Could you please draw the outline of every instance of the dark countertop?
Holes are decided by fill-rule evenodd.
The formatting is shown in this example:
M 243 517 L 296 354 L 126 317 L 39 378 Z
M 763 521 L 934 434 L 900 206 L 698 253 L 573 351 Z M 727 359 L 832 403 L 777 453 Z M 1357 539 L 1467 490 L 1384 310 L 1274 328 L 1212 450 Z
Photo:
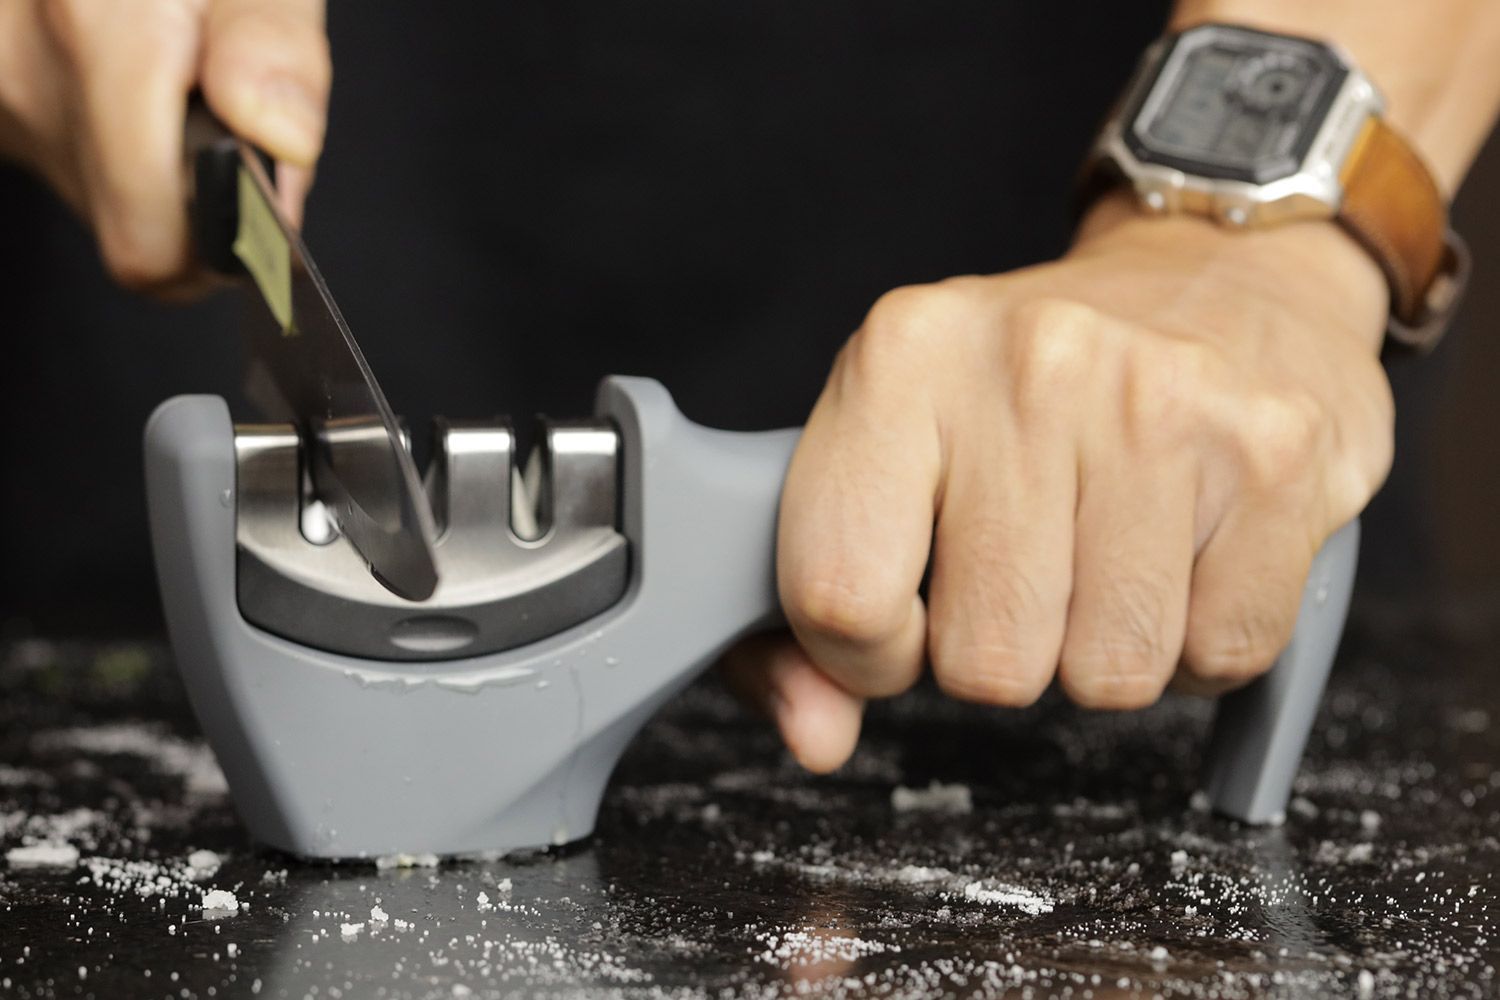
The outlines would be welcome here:
M 621 762 L 593 839 L 559 853 L 403 869 L 317 865 L 251 849 L 159 645 L 23 642 L 0 647 L 0 852 L 49 838 L 78 848 L 80 861 L 63 867 L 0 866 L 0 995 L 20 997 L 449 997 L 511 995 L 729 996 L 990 994 L 1023 997 L 1492 997 L 1500 988 L 1500 600 L 1437 616 L 1362 611 L 1347 640 L 1284 826 L 1247 829 L 1212 817 L 1191 799 L 1209 706 L 1173 697 L 1147 713 L 1091 716 L 1052 699 L 1025 713 L 987 711 L 946 701 L 928 688 L 875 709 L 855 761 L 828 779 L 799 773 L 764 729 L 710 682 L 693 687 L 648 728 Z M 228 889 L 245 908 L 216 918 L 195 907 L 207 889 Z

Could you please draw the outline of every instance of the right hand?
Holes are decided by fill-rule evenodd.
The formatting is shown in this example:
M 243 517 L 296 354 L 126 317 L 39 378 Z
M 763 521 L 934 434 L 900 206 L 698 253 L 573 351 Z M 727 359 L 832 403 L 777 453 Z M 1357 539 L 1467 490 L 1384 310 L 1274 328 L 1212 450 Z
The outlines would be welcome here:
M 322 0 L 5 0 L 0 5 L 0 156 L 15 160 L 43 177 L 93 229 L 108 273 L 128 288 L 164 295 L 189 293 L 204 280 L 193 259 L 186 213 L 186 174 L 182 148 L 186 100 L 200 86 L 210 107 L 230 130 L 261 147 L 279 162 L 277 178 L 284 210 L 297 225 L 323 140 L 331 67 Z

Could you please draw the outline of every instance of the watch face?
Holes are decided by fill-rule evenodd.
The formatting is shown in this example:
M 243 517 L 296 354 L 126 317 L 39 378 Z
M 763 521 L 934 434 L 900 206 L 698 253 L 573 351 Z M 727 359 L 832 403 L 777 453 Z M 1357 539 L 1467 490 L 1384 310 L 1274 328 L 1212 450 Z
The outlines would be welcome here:
M 1194 174 L 1264 183 L 1296 172 L 1348 70 L 1329 48 L 1311 41 L 1216 25 L 1186 32 L 1176 40 L 1132 119 L 1125 138 L 1133 153 L 1142 161 L 1165 164 Z

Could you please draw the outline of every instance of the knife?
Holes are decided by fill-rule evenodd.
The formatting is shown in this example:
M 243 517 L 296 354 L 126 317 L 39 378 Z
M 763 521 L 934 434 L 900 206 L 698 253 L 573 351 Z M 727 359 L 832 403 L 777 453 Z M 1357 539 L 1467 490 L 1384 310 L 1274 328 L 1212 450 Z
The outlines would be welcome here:
M 190 225 L 198 257 L 211 270 L 257 288 L 264 306 L 246 325 L 249 351 L 246 392 L 267 419 L 294 423 L 303 442 L 314 496 L 323 503 L 333 523 L 367 563 L 373 576 L 396 595 L 414 601 L 426 600 L 436 590 L 435 521 L 412 458 L 386 398 L 298 233 L 287 223 L 276 202 L 271 159 L 250 144 L 230 134 L 197 95 L 189 103 L 185 133 L 190 190 Z

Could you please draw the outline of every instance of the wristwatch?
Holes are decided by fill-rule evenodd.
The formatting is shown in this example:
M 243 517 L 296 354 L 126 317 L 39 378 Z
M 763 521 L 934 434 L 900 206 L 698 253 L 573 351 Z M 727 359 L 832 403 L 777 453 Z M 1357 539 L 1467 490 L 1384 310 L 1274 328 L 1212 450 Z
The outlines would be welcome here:
M 1463 240 L 1450 229 L 1444 196 L 1416 151 L 1382 119 L 1383 100 L 1372 82 L 1336 47 L 1319 41 L 1227 24 L 1202 24 L 1156 42 L 1145 54 L 1121 101 L 1104 125 L 1084 171 L 1080 194 L 1084 204 L 1116 184 L 1129 184 L 1148 212 L 1201 214 L 1236 228 L 1264 227 L 1302 219 L 1335 219 L 1374 256 L 1390 285 L 1391 303 L 1388 335 L 1396 344 L 1427 350 L 1441 337 L 1467 280 L 1469 257 Z

